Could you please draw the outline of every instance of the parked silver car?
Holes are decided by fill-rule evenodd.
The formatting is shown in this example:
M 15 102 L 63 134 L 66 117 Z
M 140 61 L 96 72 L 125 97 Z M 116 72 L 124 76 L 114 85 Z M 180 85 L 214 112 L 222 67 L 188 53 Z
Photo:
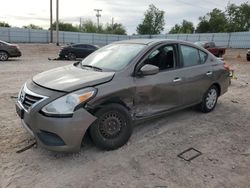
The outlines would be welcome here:
M 230 83 L 229 71 L 227 66 L 208 51 L 193 44 L 181 41 L 141 39 L 117 42 L 106 46 L 96 51 L 80 62 L 47 71 L 37 75 L 26 82 L 20 91 L 16 105 L 16 110 L 24 126 L 36 139 L 40 145 L 50 150 L 71 152 L 79 150 L 84 136 L 88 130 L 93 141 L 98 147 L 108 150 L 119 148 L 127 142 L 131 135 L 134 121 L 161 115 L 197 104 L 202 112 L 210 112 L 215 108 L 218 97 L 226 92 Z

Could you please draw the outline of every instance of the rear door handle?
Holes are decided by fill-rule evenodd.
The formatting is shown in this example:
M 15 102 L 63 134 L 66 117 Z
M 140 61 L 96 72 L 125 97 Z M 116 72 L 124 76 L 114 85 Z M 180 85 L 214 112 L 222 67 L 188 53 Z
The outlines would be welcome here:
M 174 83 L 182 81 L 182 79 L 178 77 L 173 80 Z
M 205 74 L 208 76 L 212 75 L 214 73 L 211 71 L 209 71 Z

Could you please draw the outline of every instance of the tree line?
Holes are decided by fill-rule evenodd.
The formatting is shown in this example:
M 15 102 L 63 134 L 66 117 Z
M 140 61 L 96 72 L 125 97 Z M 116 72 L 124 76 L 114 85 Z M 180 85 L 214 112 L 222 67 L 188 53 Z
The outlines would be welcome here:
M 203 16 L 199 17 L 199 22 L 196 28 L 195 28 L 193 23 L 189 21 L 185 20 L 183 20 L 181 24 L 177 24 L 172 28 L 171 29 L 169 33 L 195 33 L 193 32 L 200 33 L 213 33 L 228 32 L 232 32 L 249 31 L 250 29 L 250 5 L 246 2 L 238 6 L 234 4 L 230 4 L 226 7 L 225 11 L 215 8 L 210 12 Z
M 204 15 L 199 17 L 199 22 L 196 28 L 192 22 L 184 19 L 181 23 L 175 25 L 170 29 L 169 33 L 173 34 L 180 33 L 210 33 L 229 32 L 250 31 L 250 6 L 248 2 L 246 2 L 239 5 L 233 4 L 228 4 L 224 11 L 216 8 Z M 92 20 L 88 19 L 78 25 L 74 25 L 70 23 L 59 22 L 59 30 L 62 31 L 83 32 L 88 33 L 119 34 L 124 35 L 128 34 L 125 28 L 121 23 L 108 24 L 104 25 L 100 24 L 99 27 Z M 155 5 L 151 4 L 147 10 L 145 11 L 143 21 L 136 27 L 137 34 L 150 34 L 150 35 L 163 33 L 165 25 L 165 11 L 158 9 Z M 27 25 L 22 28 L 35 29 L 43 29 L 42 27 L 32 24 Z M 0 27 L 11 27 L 8 23 L 4 22 L 0 22 Z M 56 23 L 54 22 L 51 29 L 56 30 Z
M 98 26 L 91 20 L 85 20 L 80 24 L 75 26 L 72 24 L 59 21 L 59 30 L 62 31 L 78 32 L 91 33 L 114 34 L 125 35 L 126 35 L 126 30 L 124 26 L 121 23 L 107 24 L 104 26 L 102 24 Z M 43 30 L 43 28 L 39 26 L 32 24 L 28 24 L 30 25 L 24 26 L 21 28 L 30 29 L 34 29 Z M 10 27 L 12 26 L 5 22 L 0 22 L 0 27 Z M 55 21 L 52 25 L 52 29 L 55 30 L 56 30 L 56 23 Z

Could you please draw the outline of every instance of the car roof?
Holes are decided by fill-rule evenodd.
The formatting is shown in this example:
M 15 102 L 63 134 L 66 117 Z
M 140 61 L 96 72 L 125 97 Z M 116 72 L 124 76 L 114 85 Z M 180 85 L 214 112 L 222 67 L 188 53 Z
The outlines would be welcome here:
M 86 45 L 93 46 L 95 45 L 84 43 L 75 43 L 70 45 L 73 45 L 71 46 L 78 45 Z
M 130 40 L 126 40 L 114 42 L 114 43 L 125 44 L 138 44 L 149 45 L 153 45 L 164 42 L 175 43 L 179 43 L 186 44 L 191 45 L 189 44 L 193 45 L 193 43 L 185 41 L 179 40 L 163 39 L 132 39 Z

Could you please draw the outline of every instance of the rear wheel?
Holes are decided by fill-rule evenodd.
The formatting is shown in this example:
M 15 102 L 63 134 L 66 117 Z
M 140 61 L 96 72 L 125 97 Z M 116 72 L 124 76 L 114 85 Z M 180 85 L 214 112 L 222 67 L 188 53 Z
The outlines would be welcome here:
M 211 86 L 205 94 L 204 94 L 202 102 L 200 105 L 200 110 L 205 113 L 211 112 L 215 107 L 216 106 L 219 94 L 218 89 L 214 84 L 213 86 Z
M 76 60 L 76 55 L 73 53 L 68 53 L 67 57 L 69 61 L 70 60 Z
M 97 111 L 95 115 L 96 115 L 98 119 L 91 125 L 90 130 L 90 135 L 93 141 L 96 145 L 98 147 L 102 149 L 109 150 L 113 150 L 118 148 L 126 144 L 132 133 L 132 123 L 130 115 L 127 109 L 124 107 L 118 104 L 110 104 L 101 109 Z
M 250 57 L 247 57 L 247 61 L 250 61 Z
M 0 51 L 0 61 L 7 61 L 9 57 L 8 53 L 4 51 Z

